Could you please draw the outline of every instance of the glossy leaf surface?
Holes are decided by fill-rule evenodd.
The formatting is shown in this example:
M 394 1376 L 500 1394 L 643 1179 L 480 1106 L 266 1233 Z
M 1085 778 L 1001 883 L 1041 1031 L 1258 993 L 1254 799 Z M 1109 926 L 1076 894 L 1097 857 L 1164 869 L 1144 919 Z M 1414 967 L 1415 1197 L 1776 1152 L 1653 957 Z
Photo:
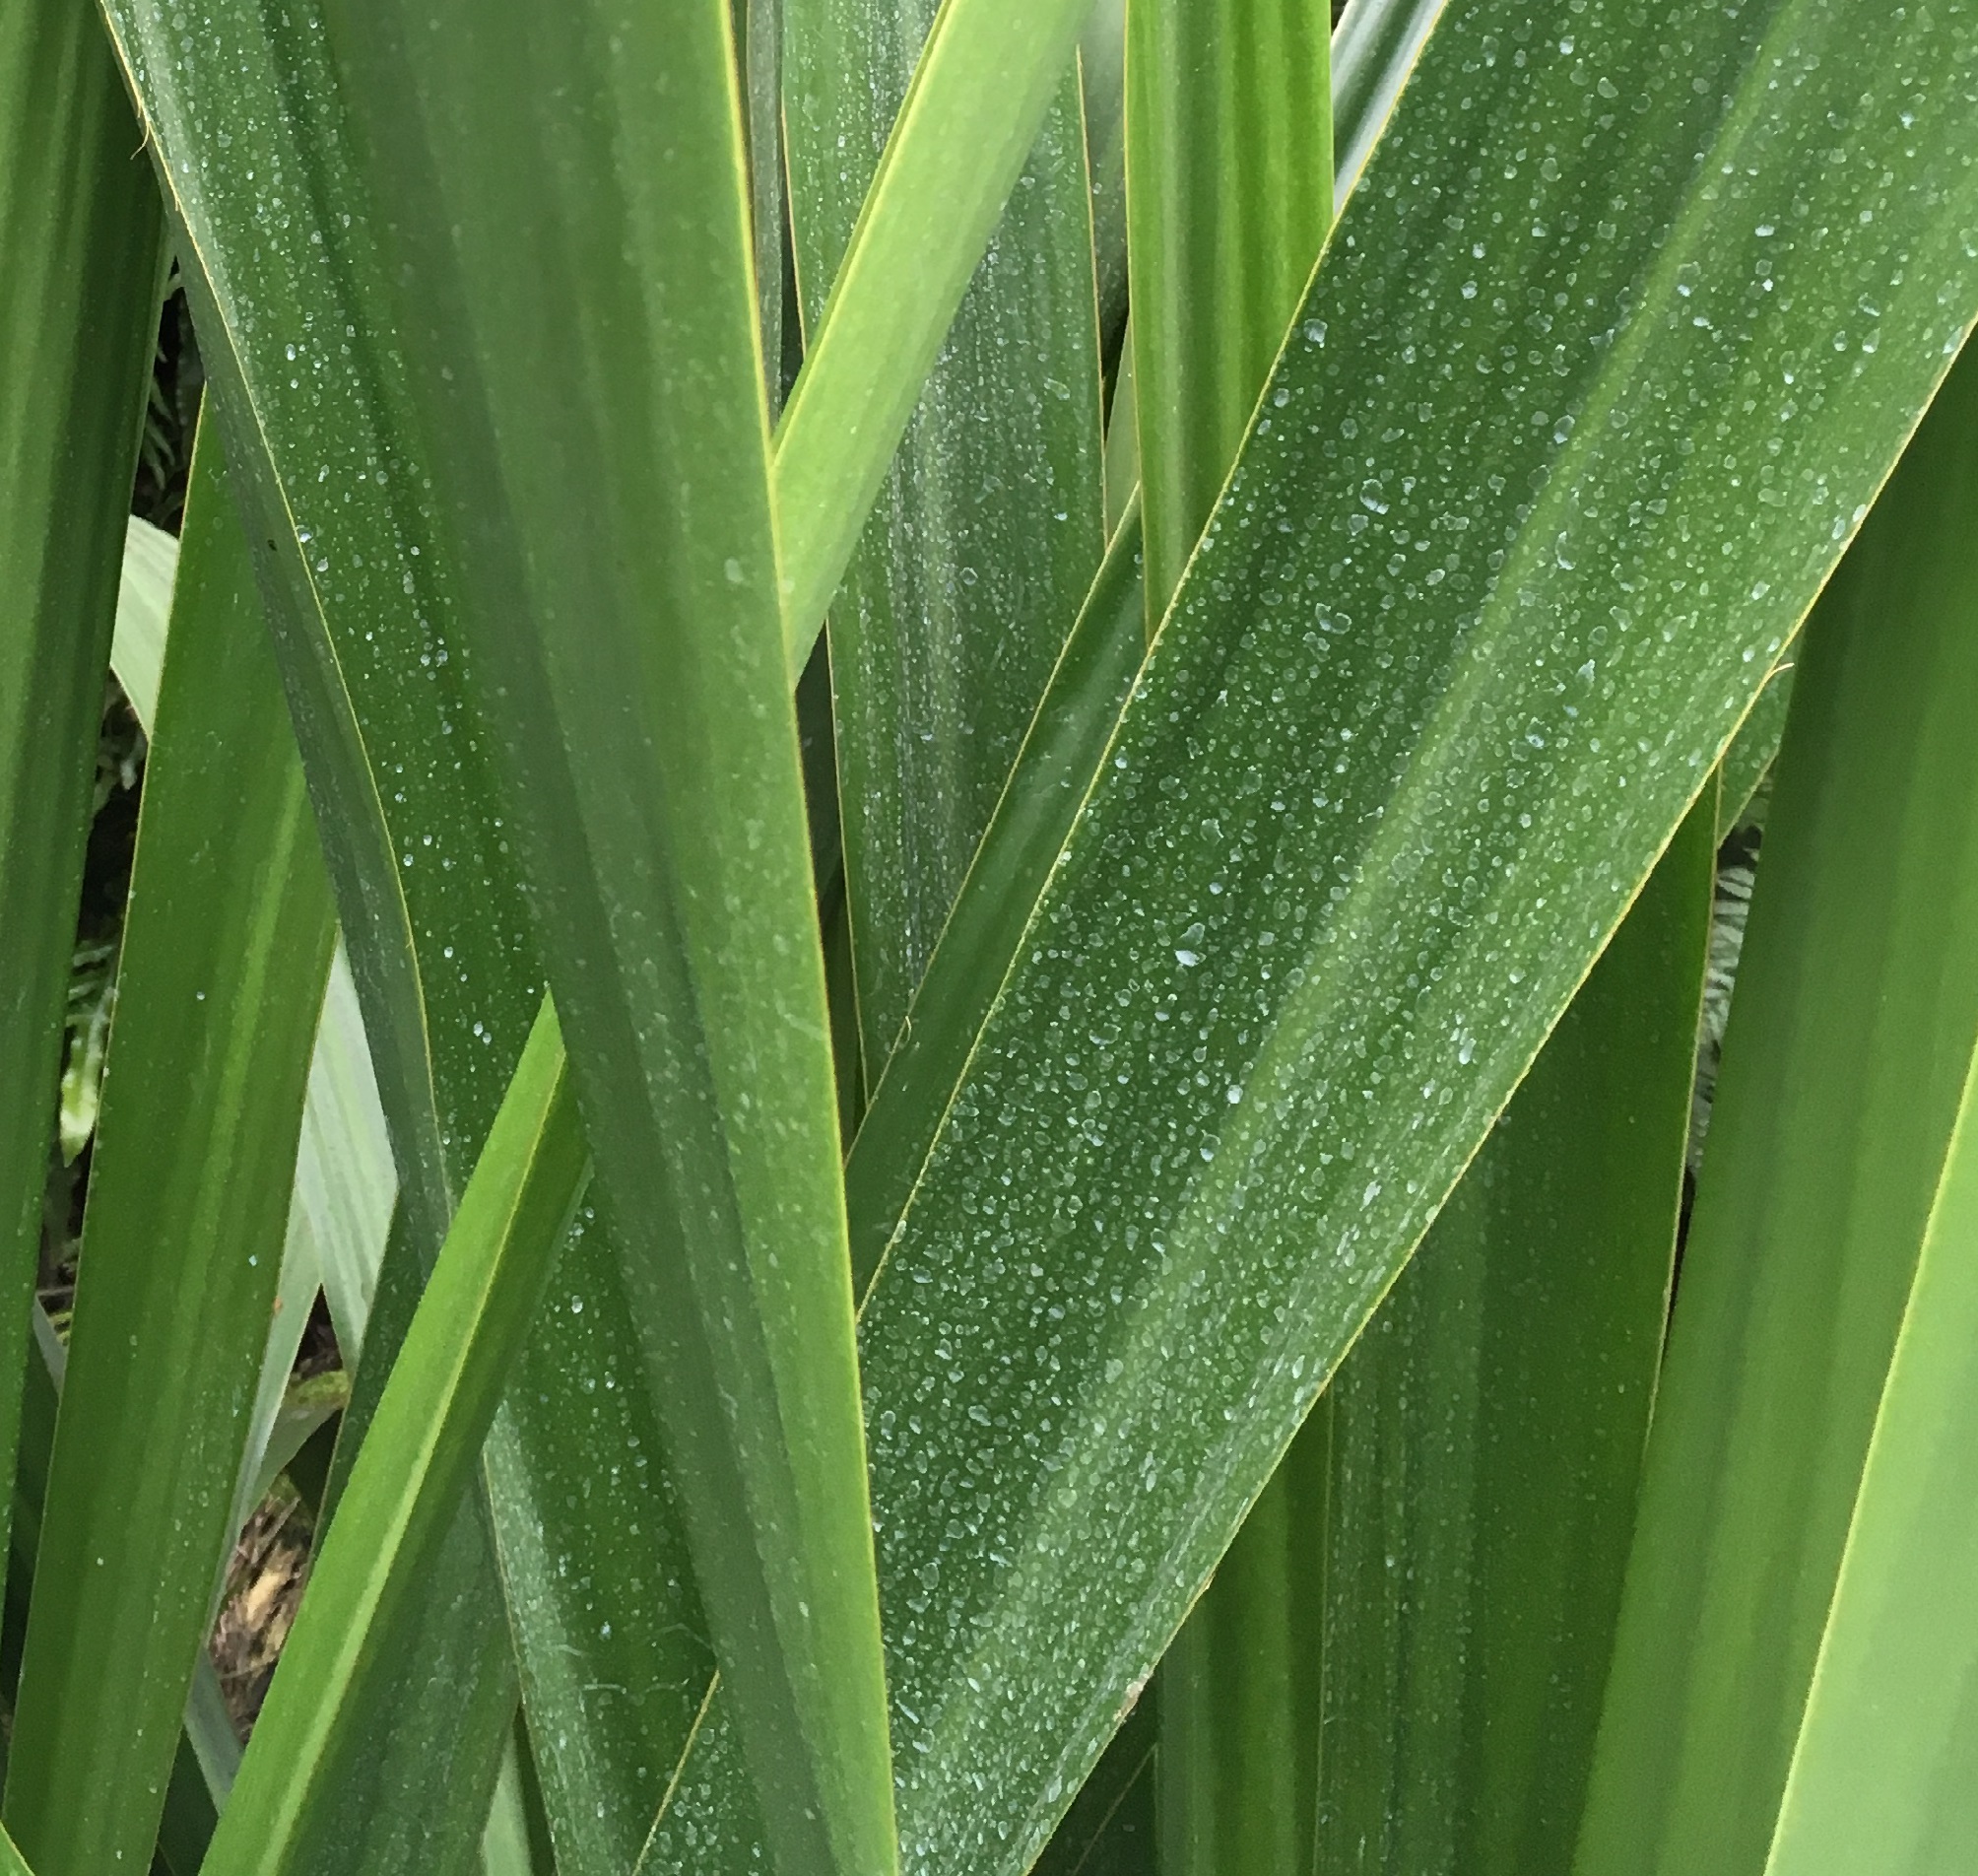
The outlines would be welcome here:
M 1148 631 L 1155 629 L 1228 473 L 1333 214 L 1333 166 L 1328 0 L 1132 0 L 1127 10 L 1126 159 L 1135 412 L 1148 560 Z
M 1082 117 L 1075 75 L 1064 80 L 942 348 L 831 608 L 829 631 L 837 770 L 864 1055 L 876 1076 L 893 1043 L 940 929 L 1102 552 L 1098 354 Z M 792 218 L 805 311 L 814 332 L 937 8 L 927 0 L 790 0 L 784 16 Z
M 1895 41 L 1855 9 L 1812 0 L 1642 12 L 1614 3 L 1502 9 L 1472 2 L 1446 10 L 1335 231 L 1234 476 L 1058 861 L 862 1313 L 862 1341 L 906 1868 L 1020 1870 L 1042 1842 L 1337 1359 L 1394 1275 L 1668 840 L 1847 538 L 1978 308 L 1978 268 L 1960 234 L 1978 209 L 1971 11 L 1935 11 Z M 710 1867 L 726 1788 L 689 1769 L 654 1852 Z
M 703 1611 L 740 1716 L 776 1861 L 786 1870 L 886 1871 L 895 1854 L 884 1677 L 844 1234 L 841 1167 L 796 722 L 783 657 L 768 456 L 726 18 L 693 0 L 642 12 L 606 0 L 575 20 L 462 3 L 456 34 L 432 34 L 428 12 L 329 11 L 384 214 L 398 225 L 398 306 L 424 398 L 417 427 L 431 448 L 446 544 L 464 577 L 463 639 L 504 777 L 589 1129 L 621 1238 L 620 1267 L 694 1558 Z M 589 394 L 540 371 L 543 346 L 587 364 Z M 517 190 L 541 199 L 541 218 L 516 223 Z
M 63 1029 L 63 1013 L 124 526 L 156 327 L 159 220 L 155 187 L 134 155 L 137 135 L 92 7 L 79 0 L 20 0 L 0 16 L 0 1477 L 12 1463 Z M 0 1537 L 9 1499 L 0 1493 Z
M 205 1866 L 214 1876 L 290 1870 L 304 1863 L 310 1831 L 324 1828 L 320 1802 L 339 1788 L 335 1762 L 371 1718 L 369 1698 L 388 1677 L 407 1610 L 417 1619 L 416 1578 L 445 1537 L 588 1174 L 589 1160 L 554 1014 L 546 1006 L 463 1200 L 326 1539 Z
M 145 789 L 119 973 L 120 999 L 89 1190 L 74 1325 L 50 1472 L 7 1780 L 6 1818 L 40 1869 L 56 1873 L 135 1864 L 148 1854 L 216 1579 L 232 1534 L 232 1506 L 279 1273 L 307 1068 L 334 931 L 327 879 L 239 524 L 211 436 L 196 458 L 175 612 Z
M 788 658 L 792 682 L 801 671 L 955 316 L 1069 71 L 1089 0 L 942 0 L 849 237 L 839 212 L 807 234 L 803 194 L 792 194 L 799 241 L 816 241 L 823 257 L 842 247 L 804 366 L 778 427 L 775 459 Z M 879 95 L 856 107 L 869 125 L 897 81 L 885 66 L 875 67 Z M 792 131 L 793 189 L 805 188 L 796 167 L 817 148 Z M 857 192 L 867 145 L 860 135 L 844 173 Z M 792 112 L 806 109 L 804 66 L 796 66 Z M 918 6 L 900 18 L 910 38 L 925 16 Z M 845 183 L 822 184 L 842 201 Z M 826 284 L 806 282 L 807 296 Z
M 1318 1763 L 1318 1867 L 1332 1872 L 1452 1868 L 1491 1876 L 1570 1866 L 1609 1661 L 1662 1346 L 1681 1200 L 1716 839 L 1714 794 L 1706 790 L 1388 1298 L 1332 1383 L 1333 1486 L 1323 1573 L 1325 1713 Z
M 1862 1481 L 1878 1409 L 1978 1035 L 1978 757 L 1967 706 L 1978 681 L 1978 584 L 1966 544 L 1978 501 L 1978 372 L 1967 359 L 1952 374 L 1805 633 L 1676 1305 L 1578 1868 L 1584 1876 L 1689 1871 L 1701 1856 L 1729 1876 L 1763 1870 Z

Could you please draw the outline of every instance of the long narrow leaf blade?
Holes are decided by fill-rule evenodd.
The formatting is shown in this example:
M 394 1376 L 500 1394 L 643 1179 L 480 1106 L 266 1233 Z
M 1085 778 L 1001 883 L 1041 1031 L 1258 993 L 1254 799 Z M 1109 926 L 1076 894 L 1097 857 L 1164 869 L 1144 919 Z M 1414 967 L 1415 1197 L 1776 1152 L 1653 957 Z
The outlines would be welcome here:
M 891 1776 L 832 1080 L 795 717 L 783 660 L 769 469 L 726 18 L 694 0 L 639 11 L 611 0 L 553 22 L 531 5 L 460 6 L 456 34 L 432 33 L 429 11 L 340 4 L 330 30 L 371 146 L 375 188 L 398 236 L 403 321 L 429 392 L 422 416 L 454 555 L 467 582 L 463 625 L 491 739 L 500 751 L 550 969 L 621 1242 L 621 1264 L 725 1683 L 732 1689 L 776 1860 L 785 1870 L 886 1871 L 894 1861 Z M 594 362 L 586 392 L 542 374 L 544 343 Z M 544 215 L 520 225 L 502 211 L 521 189 L 543 197 Z
M 1132 0 L 1127 11 L 1126 163 L 1134 396 L 1147 550 L 1149 634 L 1157 626 L 1244 437 L 1253 409 L 1333 217 L 1333 138 L 1329 53 L 1331 15 L 1326 0 Z
M 1714 791 L 1705 791 L 1410 1264 L 1329 1388 L 1334 1464 L 1326 1554 L 1307 1579 L 1325 1602 L 1325 1721 L 1317 1763 L 1320 1869 L 1456 1869 L 1487 1876 L 1569 1868 L 1593 1753 L 1662 1347 L 1681 1200 L 1716 843 Z
M 1978 1825 L 1978 1617 L 1971 1568 L 1978 1544 L 1978 1108 L 1968 1084 L 1881 1403 L 1831 1614 L 1769 1857 L 1766 1876 L 1831 1876 L 1868 1869 L 1907 1876 L 1952 1869 L 1968 1855 Z
M 1526 45 L 1506 41 L 1495 6 L 1471 0 L 1443 14 L 1337 228 L 1231 483 L 1120 723 L 864 1306 L 862 1336 L 906 1868 L 1017 1870 L 1032 1855 L 1207 1575 L 1333 1364 L 1398 1269 L 1689 807 L 1978 311 L 1978 258 L 1962 235 L 1978 209 L 1978 19 L 1919 12 L 1901 38 L 1833 0 L 1662 9 L 1555 0 Z M 669 1855 L 721 1802 L 688 1777 L 660 1829 Z M 1576 291 L 1532 330 L 1535 283 L 1570 268 Z
M 21 0 L 0 16 L 0 1479 L 11 1475 L 61 1041 L 63 1005 L 89 820 L 91 780 L 123 539 L 155 331 L 159 222 L 156 188 L 134 156 L 138 137 L 93 9 L 83 0 Z M 0 1537 L 10 1501 L 0 1492 Z
M 1098 353 L 1083 130 L 1076 74 L 1064 79 L 943 347 L 831 608 L 829 634 L 836 761 L 864 1056 L 875 1078 L 901 1028 L 908 1004 L 1103 549 Z M 792 221 L 805 306 L 814 329 L 912 74 L 912 57 L 936 9 L 929 0 L 789 0 L 785 30 Z
M 1978 754 L 1967 707 L 1978 682 L 1978 585 L 1967 544 L 1978 502 L 1978 355 L 1955 368 L 1805 633 L 1678 1295 L 1578 1868 L 1588 1876 L 1713 1869 L 1749 1876 L 1763 1869 L 1858 1496 L 1880 1395 L 1978 1035 Z
M 179 34 L 156 7 L 115 0 L 106 10 L 177 218 L 201 348 L 248 509 L 283 672 L 320 820 L 401 1185 L 396 1222 L 406 1260 L 403 1306 L 367 1323 L 348 1433 L 373 1401 L 540 1002 L 544 986 L 488 742 L 475 731 L 456 638 L 457 587 L 423 492 L 430 472 L 406 417 L 404 368 L 375 240 L 379 222 L 351 164 L 358 138 L 327 52 L 320 9 L 225 0 L 207 33 Z M 531 1619 L 579 1595 L 570 1574 L 523 1581 L 531 1556 L 567 1554 L 584 1539 L 563 1529 L 571 1495 L 536 1479 L 523 1504 L 490 1503 L 499 1574 L 480 1516 L 469 1508 L 425 1585 L 429 1607 L 397 1689 L 379 1700 L 367 1753 L 351 1759 L 337 1826 L 313 1840 L 321 1876 L 409 1862 L 441 1873 L 474 1856 L 516 1698 L 515 1659 L 531 1692 L 536 1753 L 560 1837 L 578 1860 L 593 1829 L 643 1834 L 685 1734 L 667 1732 L 674 1709 L 634 1686 L 624 1708 L 648 1727 L 622 1767 L 636 1824 L 596 1817 L 592 1769 L 621 1765 L 591 1725 L 603 1703 L 555 1699 L 555 1689 L 619 1684 L 621 1642 L 664 1651 L 670 1636 L 702 1631 L 694 1607 L 656 1596 L 646 1555 L 630 1543 L 592 1552 L 583 1590 L 607 1614 L 596 1627 Z M 517 1421 L 531 1449 L 618 1473 L 651 1524 L 667 1515 L 650 1467 L 651 1401 L 626 1402 L 626 1424 L 607 1434 L 575 1364 L 544 1367 L 489 1436 L 498 1452 Z M 270 224 L 268 177 L 293 178 L 310 211 Z M 615 1282 L 570 1296 L 590 1322 L 626 1306 Z M 331 1296 L 346 1330 L 364 1289 L 331 1272 Z M 615 1253 L 565 1266 L 572 1283 L 605 1282 Z M 621 1390 L 646 1391 L 643 1365 L 619 1376 Z
M 778 428 L 775 454 L 787 652 L 792 680 L 801 671 L 944 340 L 1071 62 L 1089 0 L 943 0 L 814 332 L 814 340 Z
M 371 1721 L 366 1698 L 386 1675 L 419 1574 L 446 1534 L 583 1187 L 589 1162 L 554 1013 L 546 1006 L 463 1200 L 320 1555 L 205 1866 L 215 1876 L 284 1872 L 302 1865 L 311 1829 L 321 1829 L 320 1794 L 335 1789 L 335 1762 Z
M 147 773 L 102 1112 L 94 1153 L 77 1299 L 8 1767 L 5 1816 L 40 1870 L 61 1873 L 140 1864 L 148 1855 L 218 1573 L 231 1540 L 233 1497 L 281 1262 L 306 1076 L 334 930 L 326 875 L 241 532 L 210 430 L 196 448 L 172 633 Z

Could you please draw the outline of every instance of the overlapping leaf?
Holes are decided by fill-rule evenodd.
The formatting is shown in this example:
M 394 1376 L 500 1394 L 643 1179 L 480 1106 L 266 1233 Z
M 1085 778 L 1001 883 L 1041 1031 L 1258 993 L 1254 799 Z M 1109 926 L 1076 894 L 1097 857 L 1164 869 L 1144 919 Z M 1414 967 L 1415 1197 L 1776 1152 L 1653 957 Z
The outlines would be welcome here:
M 1715 790 L 1706 790 L 1401 1278 L 1329 1388 L 1333 1477 L 1324 1556 L 1306 1559 L 1305 1591 L 1324 1604 L 1325 1720 L 1316 1754 L 1320 1869 L 1443 1868 L 1505 1876 L 1570 1865 L 1612 1646 L 1664 1332 L 1682 1184 L 1715 843 Z
M 1098 366 L 1084 139 L 1075 75 L 1063 82 L 943 348 L 832 606 L 829 635 L 836 758 L 862 1038 L 875 1076 L 890 1050 L 937 936 L 1102 551 Z M 926 0 L 791 0 L 786 9 L 786 85 L 793 226 L 805 310 L 815 331 L 936 9 Z
M 49 1134 L 99 715 L 128 500 L 156 327 L 159 216 L 155 187 L 133 157 L 135 130 L 91 9 L 75 0 L 21 0 L 0 20 L 0 598 L 8 623 L 0 637 L 0 1470 L 11 1464 L 39 1239 Z
M 1828 0 L 1640 10 L 1565 0 L 1505 11 L 1472 1 L 1446 10 L 1335 234 L 1237 469 L 973 1051 L 864 1310 L 862 1337 L 906 1868 L 1019 1870 L 1035 1850 L 1188 1604 L 1330 1367 L 1396 1271 L 1673 832 L 1867 504 L 1978 306 L 1971 146 L 1978 21 L 1966 6 L 1914 15 L 1902 36 Z M 690 1765 L 654 1851 L 658 1866 L 741 1867 L 720 1778 Z M 706 1765 L 726 1752 L 710 1714 Z
M 1927 1307 L 1913 1291 L 1978 1033 L 1978 758 L 1967 705 L 1978 680 L 1978 583 L 1966 542 L 1978 502 L 1978 358 L 1968 354 L 1954 371 L 1806 630 L 1665 1362 L 1615 1659 L 1576 1868 L 1585 1876 L 1689 1871 L 1702 1859 L 1731 1876 L 1766 1869 L 1904 1312 Z

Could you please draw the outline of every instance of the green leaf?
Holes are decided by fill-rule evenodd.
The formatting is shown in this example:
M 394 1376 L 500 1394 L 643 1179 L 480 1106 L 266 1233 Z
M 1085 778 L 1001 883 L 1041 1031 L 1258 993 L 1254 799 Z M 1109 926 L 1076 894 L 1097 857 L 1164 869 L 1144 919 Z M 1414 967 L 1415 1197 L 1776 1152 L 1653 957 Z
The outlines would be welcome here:
M 147 736 L 155 719 L 180 544 L 178 538 L 132 514 L 127 520 L 110 657 L 111 667 Z
M 215 1876 L 296 1869 L 308 1861 L 308 1836 L 331 1826 L 321 1806 L 342 1784 L 335 1765 L 372 1721 L 372 1694 L 392 1676 L 392 1651 L 403 1643 L 406 1618 L 418 1619 L 417 1581 L 450 1532 L 459 1504 L 590 1168 L 553 1010 L 545 1005 L 439 1257 L 320 1552 L 205 1865 Z
M 1965 704 L 1978 681 L 1978 584 L 1965 544 L 1978 489 L 1978 356 L 1955 369 L 1808 628 L 1798 667 L 1650 1442 L 1639 1520 L 1577 1868 L 1603 1876 L 1710 1867 L 1732 1876 L 1763 1870 L 1869 1456 L 1877 1411 L 1950 1143 L 1978 1025 L 1978 762 Z
M 460 3 L 457 13 L 327 10 L 397 248 L 400 320 L 426 401 L 420 418 L 463 592 L 462 634 L 496 748 L 598 1161 L 619 1229 L 620 1265 L 724 1679 L 734 1698 L 776 1861 L 786 1870 L 886 1871 L 894 1861 L 891 1777 L 827 1022 L 793 705 L 784 662 L 768 460 L 726 20 L 693 0 L 642 12 L 606 0 L 576 18 Z M 543 347 L 597 361 L 591 392 L 540 370 Z M 532 190 L 541 217 L 510 212 Z
M 1333 216 L 1330 9 L 1322 0 L 1274 0 L 1262 7 L 1133 0 L 1126 11 L 1127 167 L 1133 345 L 1130 411 L 1142 491 L 1146 553 L 1146 630 L 1152 637 L 1231 466 Z M 1312 1772 L 1317 1740 L 1316 1599 L 1299 1594 L 1301 1564 L 1320 1528 L 1326 1446 L 1319 1439 L 1292 1446 L 1166 1657 L 1157 1686 L 1161 1738 L 1155 1777 L 1163 1871 L 1298 1871 L 1311 1853 Z
M 1334 189 L 1327 0 L 1130 0 L 1127 11 L 1127 174 L 1135 413 L 1146 532 L 1148 634 L 1153 636 L 1224 482 L 1331 220 Z
M 1124 1720 L 1100 1760 L 1084 1783 L 1034 1867 L 1037 1876 L 1122 1876 L 1155 1869 L 1155 1821 L 1153 1794 L 1157 1726 L 1154 1701 L 1144 1698 Z
M 1458 1869 L 1485 1876 L 1569 1868 L 1609 1664 L 1664 1332 L 1681 1200 L 1713 874 L 1716 799 L 1707 788 L 1399 1281 L 1330 1386 L 1333 1473 L 1325 1557 L 1306 1578 L 1325 1605 L 1325 1718 L 1319 1757 L 1319 1867 Z
M 800 239 L 845 250 L 776 435 L 775 469 L 787 652 L 791 681 L 800 673 L 952 324 L 1071 63 L 1089 0 L 942 0 L 849 239 L 838 213 L 812 236 L 802 232 L 803 193 L 794 196 Z M 793 12 L 793 66 L 802 55 L 804 16 Z M 792 129 L 793 187 L 805 144 Z M 806 108 L 798 66 L 797 110 Z M 861 161 L 849 186 L 860 188 Z M 870 101 L 859 112 L 873 121 Z
M 1019 1871 L 1034 1853 L 1213 1567 L 1326 1375 L 1404 1261 L 1648 873 L 1819 586 L 1978 309 L 1978 264 L 1962 235 L 1978 212 L 1978 23 L 1918 14 L 1903 36 L 1831 0 L 1660 9 L 1555 0 L 1518 41 L 1485 0 L 1451 0 L 1340 219 L 1236 470 L 1034 910 L 862 1311 L 861 1331 L 905 1869 Z M 709 1869 L 747 1866 L 721 1821 L 730 1787 L 689 1766 L 653 1851 Z M 1535 284 L 1571 271 L 1575 291 L 1533 331 Z M 698 1736 L 707 1768 L 730 1762 L 714 1710 Z
M 397 1194 L 397 1179 L 355 984 L 345 952 L 340 946 L 332 962 L 310 1067 L 290 1225 L 291 1239 L 305 1235 L 315 1260 L 345 1366 L 357 1368 Z
M 1969 1079 L 1879 1412 L 1837 1586 L 1766 1869 L 1768 1876 L 1814 1876 L 1869 1869 L 1910 1876 L 1956 1867 L 1978 1832 L 1978 1793 L 1969 1775 L 1978 1736 L 1978 1621 L 1974 1621 L 1969 1563 L 1978 1550 L 1978 1119 Z
M 1332 1416 L 1321 1411 L 1307 1420 L 1249 1512 L 1212 1581 L 1166 1651 L 1154 1684 L 1160 1718 L 1155 1765 L 1159 1866 L 1163 1876 L 1213 1876 L 1221 1870 L 1253 1876 L 1306 1876 L 1313 1866 L 1315 1777 L 1319 1749 L 1324 1563 Z
M 964 892 L 942 934 L 912 1007 L 914 1016 L 894 1049 L 848 1157 L 845 1178 L 855 1287 L 863 1298 L 938 1127 L 1053 862 L 1081 808 L 1085 790 L 1145 654 L 1141 527 L 1136 503 L 1117 531 L 1046 689 L 1008 785 L 972 861 Z
M 1083 130 L 1076 74 L 1064 79 L 929 377 L 830 612 L 829 635 L 837 760 L 860 1024 L 867 1063 L 883 1066 L 1058 652 L 1103 554 L 1098 360 Z M 785 89 L 794 234 L 805 309 L 814 331 L 909 82 L 935 0 L 787 0 Z
M 408 1613 L 417 1619 L 416 1581 L 448 1531 L 588 1173 L 588 1159 L 554 1012 L 546 1005 L 463 1199 L 329 1531 L 204 1867 L 215 1876 L 293 1870 L 306 1858 L 309 1831 L 322 1828 L 321 1801 L 338 1790 L 337 1760 L 371 1721 L 370 1693 L 389 1676 Z
M 1332 98 L 1335 126 L 1334 168 L 1335 203 L 1341 206 L 1356 184 L 1428 37 L 1449 0 L 1349 0 L 1331 39 Z
M 156 333 L 159 222 L 156 189 L 135 155 L 139 139 L 92 7 L 80 0 L 16 0 L 0 18 L 0 580 L 9 622 L 0 633 L 0 949 L 6 988 L 0 999 L 0 1479 L 12 1469 L 64 1026 L 64 1011 L 123 531 Z M 10 1499 L 0 1492 L 0 1557 Z
M 429 471 L 406 417 L 404 368 L 373 238 L 378 223 L 350 165 L 356 141 L 316 10 L 225 0 L 208 33 L 178 34 L 154 7 L 114 0 L 107 13 L 180 227 L 201 346 L 249 511 L 279 655 L 321 823 L 399 1176 L 404 1308 L 368 1325 L 346 1440 L 364 1423 L 541 999 L 544 986 L 488 746 L 467 700 L 454 621 L 460 601 L 422 489 Z M 479 1514 L 467 1509 L 423 1588 L 429 1606 L 395 1690 L 379 1700 L 365 1749 L 351 1756 L 337 1825 L 312 1842 L 323 1876 L 407 1866 L 429 1876 L 474 1859 L 516 1698 L 504 1578 L 547 1799 L 579 1863 L 587 1831 L 622 1825 L 568 1807 L 603 1768 L 625 1782 L 642 1834 L 683 1739 L 662 1732 L 673 1708 L 632 1684 L 623 1708 L 651 1727 L 623 1764 L 592 1734 L 596 1700 L 558 1706 L 548 1689 L 620 1684 L 618 1644 L 635 1625 L 661 1652 L 682 1630 L 703 1631 L 695 1607 L 661 1601 L 642 1540 L 594 1549 L 568 1494 L 540 1482 L 523 1505 L 490 1501 L 499 1574 Z M 537 1452 L 560 1450 L 565 1468 L 619 1478 L 652 1529 L 667 1513 L 653 1494 L 651 1401 L 625 1402 L 626 1422 L 608 1437 L 581 1366 L 546 1367 L 510 1407 Z M 341 1333 L 349 1334 L 367 1280 L 330 1257 L 324 1275 Z M 521 1580 L 530 1550 L 588 1557 L 588 1575 Z M 289 176 L 308 206 L 270 234 L 266 178 Z M 566 1278 L 604 1281 L 613 1253 L 565 1265 Z M 583 1297 L 585 1321 L 626 1306 L 603 1291 Z M 565 1605 L 571 1617 L 539 1631 L 530 1614 Z M 645 1390 L 643 1365 L 617 1375 L 620 1389 Z M 506 1414 L 490 1435 L 491 1456 L 510 1436 Z M 574 1620 L 580 1596 L 600 1611 L 595 1626 Z
M 1720 840 L 1737 827 L 1772 767 L 1782 739 L 1792 693 L 1794 665 L 1791 650 L 1775 667 L 1723 758 L 1719 816 Z
M 6 1782 L 8 1824 L 44 1872 L 96 1871 L 148 1856 L 182 1711 L 231 1532 L 231 1508 L 279 1270 L 309 1056 L 334 931 L 327 880 L 236 512 L 210 435 L 195 455 L 172 633 L 143 800 L 105 1098 L 93 1160 L 74 1322 L 51 1467 Z

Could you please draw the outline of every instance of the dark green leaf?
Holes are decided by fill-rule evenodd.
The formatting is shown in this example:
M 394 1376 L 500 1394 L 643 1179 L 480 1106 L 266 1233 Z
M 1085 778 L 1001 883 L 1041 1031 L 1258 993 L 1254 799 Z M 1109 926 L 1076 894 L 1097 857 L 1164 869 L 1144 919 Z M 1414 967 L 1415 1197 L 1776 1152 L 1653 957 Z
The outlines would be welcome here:
M 7 625 L 0 632 L 0 1479 L 11 1473 L 60 1060 L 63 1016 L 125 521 L 156 328 L 159 227 L 157 192 L 136 154 L 140 139 L 87 0 L 12 0 L 0 18 L 0 585 Z M 0 1491 L 0 1539 L 10 1499 Z
M 721 1668 L 739 1712 L 776 1861 L 787 1871 L 884 1872 L 895 1855 L 884 1675 L 845 1245 L 839 1144 L 794 710 L 784 662 L 768 455 L 726 17 L 692 0 L 641 11 L 611 0 L 552 21 L 530 5 L 363 9 L 327 9 L 384 213 L 397 228 L 399 327 L 414 361 L 445 537 L 464 583 L 463 639 L 504 777 L 594 1147 L 619 1230 L 620 1266 Z M 543 348 L 588 367 L 576 379 L 542 372 Z
M 1715 792 L 1706 790 L 1384 1305 L 1332 1382 L 1333 1488 L 1323 1571 L 1325 1713 L 1319 1768 L 1318 1867 L 1332 1872 L 1445 1869 L 1494 1876 L 1569 1868 L 1613 1640 L 1665 1325 L 1681 1191 L 1715 847 Z

